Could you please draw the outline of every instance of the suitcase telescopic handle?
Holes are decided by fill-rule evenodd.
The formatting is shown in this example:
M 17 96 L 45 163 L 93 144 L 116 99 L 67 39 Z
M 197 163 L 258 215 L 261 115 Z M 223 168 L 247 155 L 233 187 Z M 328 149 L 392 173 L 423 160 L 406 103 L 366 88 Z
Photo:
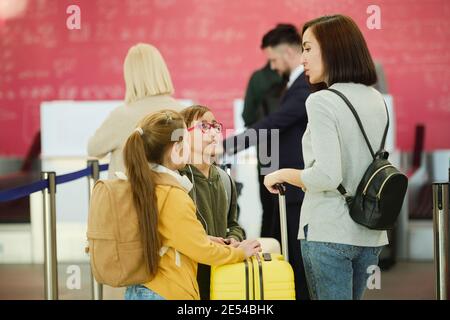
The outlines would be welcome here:
M 276 184 L 275 187 L 279 192 L 280 195 L 285 196 L 286 188 L 284 184 L 278 183 L 280 184 Z
M 286 189 L 285 185 L 281 184 L 277 184 L 276 183 L 275 188 L 277 188 L 279 192 L 279 204 L 280 220 L 282 253 L 285 260 L 289 262 L 288 245 L 287 221 L 286 208 L 286 204 L 285 195 Z

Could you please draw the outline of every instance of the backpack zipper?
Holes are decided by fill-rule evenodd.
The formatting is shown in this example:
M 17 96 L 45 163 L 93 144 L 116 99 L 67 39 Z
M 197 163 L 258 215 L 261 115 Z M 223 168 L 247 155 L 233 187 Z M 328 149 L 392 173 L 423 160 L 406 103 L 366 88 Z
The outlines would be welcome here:
M 386 165 L 380 168 L 372 174 L 372 175 L 366 185 L 363 191 L 363 195 L 366 195 L 368 187 L 371 182 L 375 176 L 376 175 L 382 170 L 389 167 L 395 167 L 391 164 L 387 165 Z
M 394 175 L 401 174 L 397 172 L 393 172 L 395 173 L 391 173 L 383 182 L 377 195 L 377 198 L 380 199 L 381 193 L 387 181 Z

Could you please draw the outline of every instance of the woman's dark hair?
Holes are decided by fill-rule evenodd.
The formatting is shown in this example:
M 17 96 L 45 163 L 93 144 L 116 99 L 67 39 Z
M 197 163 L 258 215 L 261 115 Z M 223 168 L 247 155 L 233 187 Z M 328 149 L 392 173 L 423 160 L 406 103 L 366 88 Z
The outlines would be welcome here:
M 291 24 L 278 24 L 275 28 L 266 33 L 263 37 L 261 44 L 261 49 L 264 49 L 268 47 L 274 47 L 283 44 L 294 45 L 301 46 L 301 38 L 299 32 L 295 26 Z
M 347 82 L 359 83 L 370 86 L 375 84 L 377 81 L 376 69 L 365 40 L 360 30 L 354 21 L 349 17 L 341 15 L 334 15 L 330 16 L 323 16 L 305 23 L 302 29 L 302 36 L 309 27 L 320 45 L 323 64 L 328 86 L 338 82 L 349 83 Z

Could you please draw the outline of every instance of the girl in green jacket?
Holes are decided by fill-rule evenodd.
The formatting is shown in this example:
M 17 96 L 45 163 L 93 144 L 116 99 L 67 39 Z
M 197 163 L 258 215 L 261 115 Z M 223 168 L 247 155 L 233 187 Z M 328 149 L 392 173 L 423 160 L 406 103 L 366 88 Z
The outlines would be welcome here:
M 212 241 L 216 241 L 225 245 L 238 246 L 240 241 L 245 240 L 245 232 L 237 221 L 237 211 L 236 188 L 231 178 L 213 163 L 217 155 L 222 153 L 222 124 L 217 121 L 210 109 L 204 106 L 194 105 L 181 111 L 190 134 L 191 152 L 191 158 L 188 165 L 184 169 L 180 170 L 181 174 L 186 175 L 194 183 L 190 195 L 197 206 L 197 216 Z M 210 267 L 199 263 L 197 275 L 201 299 L 208 300 L 210 293 Z M 225 190 L 227 182 L 231 187 L 229 193 Z

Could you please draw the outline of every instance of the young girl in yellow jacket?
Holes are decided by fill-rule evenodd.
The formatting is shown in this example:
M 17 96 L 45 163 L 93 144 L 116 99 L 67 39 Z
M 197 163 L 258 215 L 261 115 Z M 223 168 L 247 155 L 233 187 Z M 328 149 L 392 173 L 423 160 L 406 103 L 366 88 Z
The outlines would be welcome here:
M 187 177 L 180 176 L 177 171 L 185 166 L 190 150 L 188 135 L 183 118 L 176 111 L 164 110 L 145 117 L 137 128 L 129 137 L 124 148 L 124 161 L 133 196 L 133 200 L 138 216 L 139 224 L 144 250 L 144 257 L 152 278 L 148 283 L 128 287 L 125 294 L 125 299 L 199 299 L 199 292 L 196 277 L 198 263 L 216 265 L 240 262 L 261 250 L 258 241 L 245 240 L 236 248 L 213 242 L 209 239 L 201 223 L 197 220 L 195 206 L 188 193 L 193 186 Z

